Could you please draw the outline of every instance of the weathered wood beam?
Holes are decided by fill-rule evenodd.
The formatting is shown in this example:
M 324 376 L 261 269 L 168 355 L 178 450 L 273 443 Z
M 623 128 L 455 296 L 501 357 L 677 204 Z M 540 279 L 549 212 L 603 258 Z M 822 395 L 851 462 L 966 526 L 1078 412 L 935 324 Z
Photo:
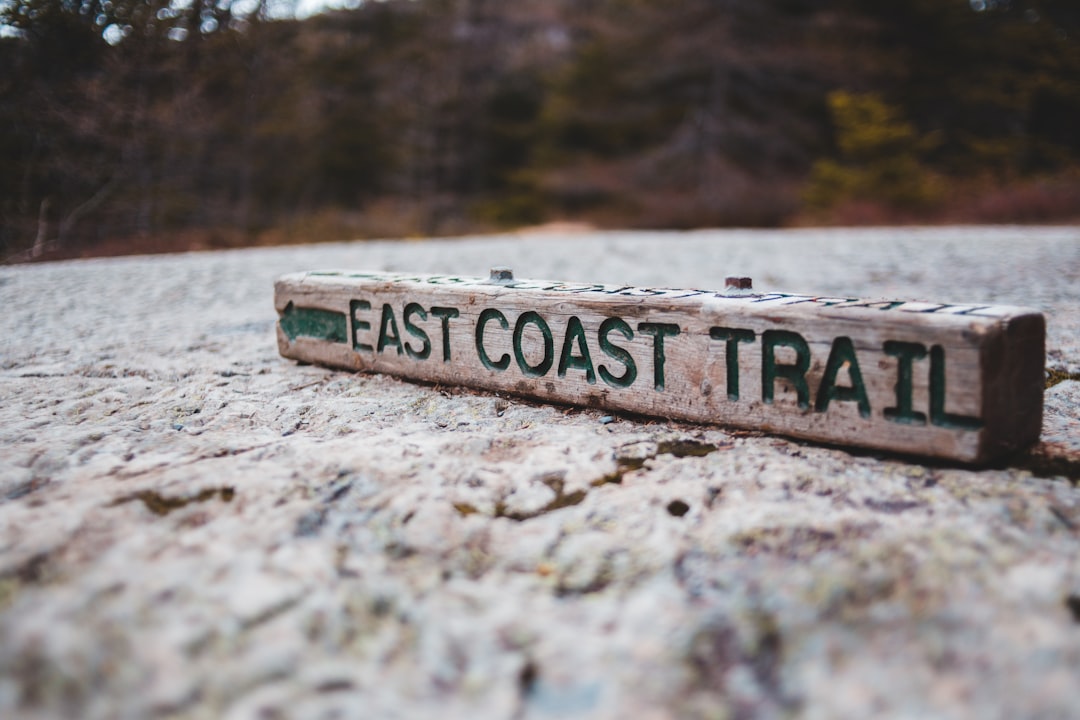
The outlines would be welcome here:
M 814 440 L 975 463 L 989 462 L 1035 443 L 1041 430 L 1046 322 L 1040 312 L 1018 307 L 874 300 L 753 292 L 747 279 L 732 278 L 724 292 L 514 280 L 509 271 L 493 271 L 491 279 L 364 272 L 313 272 L 285 275 L 275 285 L 279 349 L 284 357 L 335 367 L 515 394 L 542 400 L 765 431 Z

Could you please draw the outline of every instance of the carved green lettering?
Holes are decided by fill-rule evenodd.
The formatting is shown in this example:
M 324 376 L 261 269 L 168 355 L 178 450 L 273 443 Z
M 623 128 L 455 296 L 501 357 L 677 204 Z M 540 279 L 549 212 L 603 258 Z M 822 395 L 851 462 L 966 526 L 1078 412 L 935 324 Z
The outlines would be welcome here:
M 630 353 L 626 349 L 612 343 L 607 336 L 613 331 L 619 332 L 627 340 L 633 340 L 634 334 L 629 325 L 619 317 L 612 317 L 604 320 L 601 324 L 598 331 L 600 348 L 605 354 L 624 365 L 626 369 L 621 376 L 614 376 L 605 365 L 599 365 L 598 370 L 601 379 L 607 384 L 613 387 L 622 388 L 630 387 L 636 379 L 637 373 L 636 363 Z
M 881 301 L 861 302 L 854 304 L 844 305 L 842 309 L 855 308 L 876 309 L 885 311 L 894 309 L 904 305 L 905 301 L 887 301 Z
M 871 416 L 871 409 L 853 342 L 849 337 L 836 337 L 833 342 L 816 398 L 815 411 L 826 412 L 831 401 L 857 402 L 860 416 L 865 418 Z M 852 386 L 838 386 L 836 383 L 838 372 L 846 366 Z
M 301 336 L 336 343 L 346 343 L 347 322 L 344 313 L 314 308 L 296 307 L 293 302 L 289 302 L 284 309 L 280 322 L 280 327 L 290 342 Z
M 508 368 L 510 361 L 510 354 L 503 354 L 498 361 L 492 361 L 486 352 L 483 344 L 484 328 L 488 321 L 493 320 L 497 321 L 501 328 L 505 330 L 509 328 L 508 322 L 504 315 L 497 309 L 488 308 L 481 312 L 476 325 L 475 344 L 479 359 L 484 367 L 490 370 L 503 371 Z M 434 314 L 434 307 L 431 312 Z
M 528 311 L 523 313 L 518 317 L 513 334 L 513 349 L 515 358 L 522 373 L 527 377 L 543 377 L 550 369 L 554 361 L 553 338 L 549 327 L 544 319 L 537 313 L 533 311 Z M 535 366 L 529 365 L 524 356 L 522 345 L 523 334 L 527 324 L 533 324 L 540 330 L 543 340 L 544 352 L 543 359 Z
M 378 352 L 381 354 L 388 345 L 392 345 L 396 347 L 396 351 L 398 355 L 402 354 L 403 350 L 399 332 L 392 308 L 389 304 L 383 304 L 377 347 Z
M 805 339 L 794 331 L 770 330 L 762 333 L 762 401 L 767 404 L 773 404 L 775 382 L 779 377 L 785 380 L 796 390 L 798 408 L 809 408 L 809 391 L 805 376 L 811 361 L 810 349 Z M 797 352 L 794 364 L 777 364 L 774 351 L 778 347 L 787 347 Z
M 755 339 L 755 334 L 753 330 L 718 327 L 712 327 L 709 334 L 712 339 L 725 341 L 726 382 L 728 399 L 735 401 L 739 399 L 739 358 L 738 347 L 739 343 L 752 343 Z
M 403 345 L 407 355 L 413 360 L 425 360 L 430 356 L 431 350 L 430 338 L 422 328 L 416 326 L 411 320 L 412 315 L 418 316 L 422 321 L 426 321 L 428 317 L 422 306 L 417 303 L 410 303 L 405 306 L 403 313 L 403 323 L 406 332 L 422 342 L 422 347 L 419 351 L 414 349 L 408 341 Z
M 440 319 L 441 323 L 442 337 L 443 363 L 447 363 L 451 361 L 451 350 L 450 337 L 449 320 L 459 317 L 460 314 L 458 309 L 450 307 L 437 307 L 430 308 L 430 314 Z
M 886 341 L 883 346 L 883 350 L 886 355 L 897 358 L 898 364 L 895 388 L 897 406 L 884 409 L 883 414 L 886 419 L 899 424 L 922 426 L 926 424 L 926 414 L 913 410 L 913 363 L 926 357 L 927 351 L 925 346 L 918 343 L 894 341 Z
M 595 384 L 596 380 L 590 353 L 586 340 L 584 329 L 579 318 L 573 315 L 569 319 L 563 344 L 558 369 L 558 377 L 565 377 L 569 368 L 585 370 L 587 384 Z M 573 355 L 573 345 L 576 342 L 579 355 Z
M 653 337 L 653 346 L 654 388 L 658 391 L 663 391 L 665 387 L 664 367 L 666 359 L 665 345 L 664 341 L 666 337 L 676 337 L 680 332 L 679 325 L 668 323 L 653 323 L 647 322 L 638 324 L 637 328 L 639 332 Z
M 982 421 L 978 418 L 945 412 L 946 383 L 946 363 L 944 347 L 935 344 L 930 351 L 930 422 L 934 425 L 950 429 L 974 431 L 982 427 Z
M 360 352 L 374 352 L 373 346 L 369 344 L 359 342 L 357 339 L 357 333 L 370 331 L 370 323 L 365 320 L 361 320 L 357 317 L 357 313 L 361 311 L 368 311 L 372 308 L 368 301 L 355 299 L 350 301 L 350 316 L 352 319 L 353 343 L 353 350 Z

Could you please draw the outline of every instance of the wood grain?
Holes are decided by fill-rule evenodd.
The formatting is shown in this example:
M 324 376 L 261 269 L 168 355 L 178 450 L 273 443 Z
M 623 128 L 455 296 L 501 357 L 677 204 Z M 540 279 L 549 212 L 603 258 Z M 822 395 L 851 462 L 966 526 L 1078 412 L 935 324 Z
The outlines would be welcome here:
M 987 463 L 1036 442 L 1041 428 L 1045 332 L 1045 318 L 1034 310 L 1005 306 L 922 303 L 737 291 L 725 292 L 571 284 L 530 280 L 498 283 L 475 278 L 381 273 L 313 272 L 284 275 L 275 285 L 279 349 L 284 357 L 335 367 L 515 394 L 542 400 L 765 431 L 814 440 L 975 463 Z

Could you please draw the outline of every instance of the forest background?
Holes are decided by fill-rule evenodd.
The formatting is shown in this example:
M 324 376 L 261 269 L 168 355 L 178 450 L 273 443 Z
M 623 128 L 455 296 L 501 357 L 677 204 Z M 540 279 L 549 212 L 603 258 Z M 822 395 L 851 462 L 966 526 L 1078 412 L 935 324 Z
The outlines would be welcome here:
M 300 19 L 264 0 L 0 0 L 0 261 L 357 238 L 449 235 L 568 220 L 603 226 L 654 228 L 929 222 L 1076 222 L 1080 217 L 1080 2 L 1059 0 L 383 0 Z

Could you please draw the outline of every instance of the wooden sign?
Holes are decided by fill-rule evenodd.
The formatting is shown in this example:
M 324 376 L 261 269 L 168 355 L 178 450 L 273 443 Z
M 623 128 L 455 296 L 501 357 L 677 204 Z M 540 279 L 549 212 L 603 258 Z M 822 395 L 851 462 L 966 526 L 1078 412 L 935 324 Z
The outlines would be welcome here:
M 544 400 L 681 420 L 723 424 L 827 442 L 977 463 L 990 461 L 1036 442 L 1041 430 L 1045 321 L 1039 312 L 1016 307 L 944 304 L 753 292 L 748 279 L 731 278 L 724 292 L 514 280 L 509 271 L 492 271 L 492 278 L 354 272 L 311 272 L 285 275 L 275 285 L 279 349 L 284 357 L 330 366 L 509 393 Z

